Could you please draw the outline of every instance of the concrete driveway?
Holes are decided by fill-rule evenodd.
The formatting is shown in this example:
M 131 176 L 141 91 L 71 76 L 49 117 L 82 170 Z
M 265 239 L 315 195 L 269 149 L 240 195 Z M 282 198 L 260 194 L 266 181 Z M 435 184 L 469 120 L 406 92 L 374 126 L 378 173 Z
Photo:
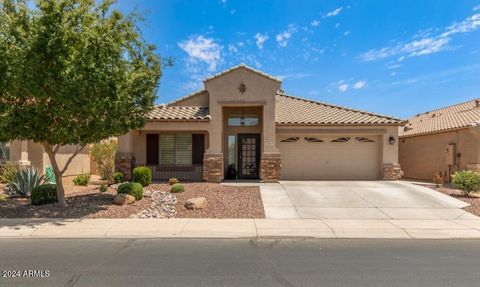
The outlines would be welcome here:
M 276 184 L 262 184 L 260 188 L 267 218 L 283 219 L 292 218 L 315 219 L 444 219 L 448 220 L 457 219 L 474 219 L 478 217 L 464 211 L 462 207 L 468 206 L 468 204 L 427 188 L 406 182 L 372 181 L 282 181 Z

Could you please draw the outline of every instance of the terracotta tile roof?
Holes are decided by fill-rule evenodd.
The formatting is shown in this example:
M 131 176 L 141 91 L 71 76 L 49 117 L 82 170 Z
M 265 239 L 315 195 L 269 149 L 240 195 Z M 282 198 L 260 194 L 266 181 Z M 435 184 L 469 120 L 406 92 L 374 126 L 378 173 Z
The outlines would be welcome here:
M 180 120 L 178 121 L 187 120 L 191 120 L 195 121 L 200 120 L 209 120 L 210 118 L 209 111 L 208 107 L 194 106 L 174 106 L 158 105 L 149 113 L 148 118 L 150 120 Z
M 480 99 L 475 99 L 470 101 L 420 114 L 410 118 L 405 126 L 399 130 L 399 136 L 410 136 L 433 133 L 464 128 L 472 126 L 480 125 Z
M 242 63 L 238 65 L 223 71 L 217 74 L 212 76 L 205 79 L 204 82 L 206 82 L 219 77 L 232 71 L 242 68 L 249 70 L 255 73 L 272 80 L 279 82 L 281 82 L 281 80 L 263 72 L 255 69 L 246 65 Z
M 277 94 L 276 99 L 276 124 L 302 124 L 325 125 L 356 125 L 360 124 L 375 125 L 402 125 L 404 121 L 387 116 L 372 113 L 314 101 L 283 94 Z

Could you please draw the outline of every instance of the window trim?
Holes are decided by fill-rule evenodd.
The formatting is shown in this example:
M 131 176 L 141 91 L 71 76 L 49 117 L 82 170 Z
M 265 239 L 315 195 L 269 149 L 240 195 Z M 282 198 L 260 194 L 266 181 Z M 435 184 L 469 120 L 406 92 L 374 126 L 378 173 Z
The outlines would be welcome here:
M 260 117 L 257 115 L 231 115 L 227 117 L 227 126 L 230 127 L 258 127 L 260 124 Z M 255 118 L 256 120 L 256 124 L 254 125 L 246 125 L 244 124 L 245 118 Z M 240 125 L 231 125 L 228 121 L 232 118 L 239 118 L 240 120 Z

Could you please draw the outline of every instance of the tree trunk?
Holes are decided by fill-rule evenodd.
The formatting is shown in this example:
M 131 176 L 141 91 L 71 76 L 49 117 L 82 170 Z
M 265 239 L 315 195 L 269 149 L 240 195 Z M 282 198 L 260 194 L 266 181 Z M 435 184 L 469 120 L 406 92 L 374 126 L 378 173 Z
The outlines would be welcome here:
M 52 149 L 52 148 L 48 143 L 44 143 L 43 145 L 46 152 L 49 157 L 55 175 L 56 187 L 58 202 L 60 206 L 65 207 L 66 205 L 65 197 L 65 193 L 63 185 L 63 179 L 62 181 L 63 174 L 60 170 L 58 166 L 58 164 L 56 160 L 56 154 Z

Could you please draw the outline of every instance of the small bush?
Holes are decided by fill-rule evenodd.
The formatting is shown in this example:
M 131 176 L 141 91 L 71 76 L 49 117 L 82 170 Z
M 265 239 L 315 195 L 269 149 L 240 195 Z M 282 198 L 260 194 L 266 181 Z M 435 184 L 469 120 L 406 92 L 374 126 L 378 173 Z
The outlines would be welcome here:
M 6 184 L 12 181 L 14 181 L 13 180 L 15 176 L 22 168 L 20 165 L 11 163 L 6 163 L 1 165 L 0 166 L 0 183 Z
M 122 173 L 120 172 L 115 172 L 113 175 L 113 179 L 114 183 L 120 183 L 124 181 L 124 177 Z
M 114 173 L 115 154 L 117 147 L 117 143 L 114 141 L 106 141 L 94 144 L 90 150 L 90 154 L 97 168 L 97 170 L 101 178 L 105 180 L 111 180 Z
M 40 185 L 33 189 L 30 199 L 32 205 L 40 205 L 58 202 L 56 189 L 56 185 L 54 184 L 43 184 L 45 185 Z
M 2 202 L 6 200 L 6 196 L 2 194 L 0 194 L 0 202 Z
M 467 170 L 463 170 L 465 171 L 459 171 L 454 174 L 452 178 L 453 178 L 452 182 L 454 186 L 461 190 L 462 192 L 465 196 L 469 196 L 471 192 L 475 192 L 480 190 L 480 174 L 473 171 Z
M 12 180 L 8 184 L 11 196 L 18 194 L 24 196 L 30 196 L 33 189 L 38 186 L 42 184 L 44 180 L 43 176 L 41 176 L 38 170 L 33 167 L 23 167 L 17 172 Z
M 120 194 L 129 194 L 135 197 L 135 200 L 139 200 L 143 198 L 143 186 L 139 183 L 133 182 L 131 183 L 127 183 L 121 184 L 118 188 L 117 193 Z
M 107 190 L 107 186 L 103 184 L 99 187 L 99 191 L 102 192 L 106 192 Z
M 143 186 L 147 186 L 151 183 L 152 179 L 152 173 L 149 167 L 137 167 L 133 169 L 132 182 L 136 182 L 141 184 Z
M 180 193 L 185 191 L 184 185 L 179 183 L 178 183 L 171 185 L 171 193 Z
M 169 184 L 171 185 L 181 182 L 176 178 L 170 178 L 169 180 Z
M 82 174 L 77 176 L 72 180 L 74 184 L 74 185 L 81 186 L 87 186 L 90 180 L 90 174 Z

